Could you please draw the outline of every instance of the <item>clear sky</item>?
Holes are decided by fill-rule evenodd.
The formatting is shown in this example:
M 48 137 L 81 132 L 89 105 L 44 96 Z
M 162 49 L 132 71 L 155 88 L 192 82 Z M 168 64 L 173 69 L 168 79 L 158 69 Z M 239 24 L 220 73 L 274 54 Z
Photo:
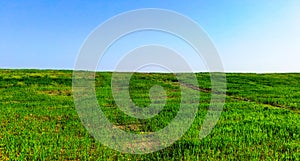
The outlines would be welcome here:
M 31 0 L 22 1 L 16 0 L 2 0 L 0 3 L 0 68 L 8 68 L 73 69 L 80 48 L 89 34 L 99 25 L 113 16 L 130 10 L 144 8 L 159 8 L 173 10 L 189 17 L 197 22 L 208 33 L 218 50 L 226 72 L 300 72 L 300 0 L 199 0 L 195 1 L 189 0 L 185 1 L 173 0 L 140 0 L 88 1 L 71 0 L 67 1 L 53 0 L 49 1 L 43 0 L 39 1 Z M 109 58 L 103 68 L 110 65 Z

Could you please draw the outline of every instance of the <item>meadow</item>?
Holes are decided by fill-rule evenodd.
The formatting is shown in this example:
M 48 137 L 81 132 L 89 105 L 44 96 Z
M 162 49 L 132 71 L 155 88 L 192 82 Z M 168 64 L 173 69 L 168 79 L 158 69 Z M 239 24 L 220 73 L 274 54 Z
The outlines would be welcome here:
M 211 93 L 210 73 L 196 73 L 200 89 L 192 88 L 190 90 L 200 90 L 200 95 L 198 112 L 192 125 L 182 138 L 169 147 L 153 153 L 136 155 L 123 153 L 113 150 L 101 144 L 91 136 L 82 124 L 76 111 L 72 95 L 72 71 L 64 70 L 24 70 L 0 69 L 0 160 L 299 160 L 300 156 L 300 74 L 294 73 L 280 74 L 226 73 L 227 82 L 226 101 L 223 111 L 217 124 L 208 136 L 201 140 L 199 138 L 199 132 L 210 103 Z M 168 125 L 175 116 L 178 110 L 180 102 L 180 85 L 174 74 L 150 73 L 135 73 L 130 81 L 130 95 L 134 103 L 142 108 L 148 106 L 151 102 L 149 96 L 149 89 L 154 85 L 161 85 L 166 91 L 167 98 L 165 107 L 158 115 L 150 119 L 139 119 L 128 116 L 121 111 L 117 106 L 112 95 L 111 86 L 111 79 L 112 73 L 99 71 L 96 75 L 96 94 L 98 102 L 108 119 L 117 127 L 128 132 L 136 133 L 155 132 Z

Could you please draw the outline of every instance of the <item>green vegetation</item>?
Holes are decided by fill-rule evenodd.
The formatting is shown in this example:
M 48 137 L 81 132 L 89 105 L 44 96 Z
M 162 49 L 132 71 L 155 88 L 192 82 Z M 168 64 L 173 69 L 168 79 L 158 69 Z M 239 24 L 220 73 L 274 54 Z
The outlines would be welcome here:
M 81 123 L 74 106 L 72 94 L 72 71 L 46 70 L 7 70 L 1 69 L 0 75 L 0 160 L 254 160 L 299 160 L 300 153 L 300 74 L 227 74 L 227 96 L 223 111 L 219 121 L 214 129 L 206 138 L 199 140 L 198 136 L 210 101 L 210 78 L 208 73 L 201 73 L 197 74 L 200 90 L 200 106 L 195 120 L 191 127 L 182 138 L 169 147 L 153 153 L 140 155 L 125 154 L 112 150 L 97 142 L 87 131 Z M 180 85 L 173 74 L 134 74 L 130 83 L 130 94 L 135 104 L 142 108 L 148 106 L 151 102 L 148 94 L 151 86 L 160 85 L 164 87 L 168 98 L 164 109 L 155 117 L 145 120 L 133 118 L 126 115 L 117 107 L 112 96 L 111 87 L 111 73 L 96 73 L 96 93 L 99 104 L 109 120 L 119 128 L 133 133 L 154 132 L 166 126 L 175 117 L 180 101 Z

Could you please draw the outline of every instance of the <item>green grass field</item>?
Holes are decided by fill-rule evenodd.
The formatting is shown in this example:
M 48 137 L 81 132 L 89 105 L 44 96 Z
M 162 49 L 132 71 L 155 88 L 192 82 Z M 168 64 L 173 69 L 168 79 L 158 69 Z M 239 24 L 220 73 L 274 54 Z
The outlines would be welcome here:
M 0 75 L 0 160 L 299 160 L 300 156 L 300 74 L 226 74 L 227 80 L 227 94 L 223 112 L 217 124 L 210 134 L 203 139 L 199 140 L 199 132 L 210 102 L 211 92 L 210 78 L 208 73 L 201 73 L 197 74 L 200 90 L 200 106 L 195 120 L 191 127 L 182 138 L 169 147 L 153 153 L 136 155 L 130 154 L 124 154 L 104 146 L 97 142 L 87 131 L 81 123 L 76 111 L 72 95 L 72 71 L 52 70 L 9 70 L 1 69 Z M 126 115 L 115 105 L 111 90 L 111 73 L 96 73 L 96 93 L 99 103 L 108 119 L 119 128 L 129 132 L 136 133 L 154 132 L 166 126 L 175 116 L 180 104 L 180 93 L 179 84 L 173 74 L 134 74 L 130 82 L 130 95 L 135 104 L 141 107 L 150 105 L 149 90 L 152 85 L 160 85 L 164 87 L 168 98 L 165 107 L 157 116 L 146 120 L 133 118 Z

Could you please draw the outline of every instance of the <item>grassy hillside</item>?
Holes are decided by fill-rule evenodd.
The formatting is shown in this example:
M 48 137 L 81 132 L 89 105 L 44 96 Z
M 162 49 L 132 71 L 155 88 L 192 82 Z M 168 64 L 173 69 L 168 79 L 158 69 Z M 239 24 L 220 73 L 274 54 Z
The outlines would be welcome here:
M 300 158 L 300 74 L 227 74 L 227 94 L 225 106 L 219 121 L 214 129 L 206 138 L 199 140 L 198 135 L 210 101 L 210 78 L 208 73 L 197 74 L 200 89 L 200 104 L 196 119 L 187 133 L 170 147 L 153 153 L 140 155 L 124 154 L 110 149 L 102 145 L 93 139 L 85 129 L 80 120 L 75 109 L 72 94 L 72 71 L 44 70 L 2 70 L 0 72 L 0 160 L 20 160 L 24 159 L 31 160 L 166 160 L 239 160 L 261 159 L 272 160 L 285 159 L 296 160 Z M 138 119 L 127 116 L 117 107 L 112 96 L 110 85 L 111 81 L 111 73 L 96 73 L 96 93 L 99 104 L 109 120 L 115 124 L 118 128 L 135 133 L 154 132 L 166 126 L 175 117 L 180 101 L 180 91 L 179 84 L 173 74 L 134 74 L 130 83 L 130 95 L 134 102 L 141 107 L 150 105 L 149 90 L 152 85 L 160 85 L 164 87 L 168 98 L 165 107 L 159 115 L 147 120 Z

